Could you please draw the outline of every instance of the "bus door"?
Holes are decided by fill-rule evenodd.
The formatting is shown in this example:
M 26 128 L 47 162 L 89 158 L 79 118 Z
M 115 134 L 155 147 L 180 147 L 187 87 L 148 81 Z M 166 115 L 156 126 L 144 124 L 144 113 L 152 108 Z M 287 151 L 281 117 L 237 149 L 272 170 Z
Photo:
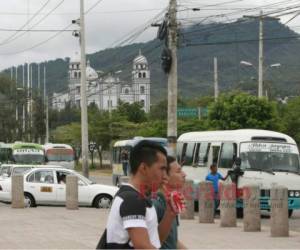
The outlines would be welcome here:
M 218 167 L 218 171 L 225 177 L 228 171 L 229 170 L 233 168 L 234 162 L 237 156 L 237 144 L 232 142 L 226 142 L 222 143 L 220 152 L 219 156 Z
M 221 142 L 212 142 L 210 145 L 208 156 L 208 160 L 207 164 L 208 168 L 213 164 L 216 164 L 217 166 L 218 163 L 220 151 L 221 146 Z
M 187 176 L 187 179 L 192 179 L 196 183 L 198 183 L 204 179 L 207 173 L 207 162 L 208 156 L 209 143 L 205 142 L 184 142 L 179 148 L 181 149 L 181 153 L 178 154 L 180 160 L 179 162 L 184 166 L 183 169 Z

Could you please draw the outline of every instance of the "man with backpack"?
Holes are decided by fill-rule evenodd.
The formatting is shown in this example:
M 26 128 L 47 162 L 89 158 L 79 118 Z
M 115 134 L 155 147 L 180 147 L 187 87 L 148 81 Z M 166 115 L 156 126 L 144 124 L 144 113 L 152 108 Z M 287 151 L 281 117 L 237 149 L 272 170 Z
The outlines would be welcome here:
M 131 174 L 129 183 L 122 185 L 116 195 L 112 204 L 111 210 L 108 218 L 106 230 L 102 237 L 97 248 L 122 249 L 128 249 L 132 248 L 143 249 L 159 249 L 161 246 L 158 230 L 158 223 L 156 211 L 149 196 L 150 192 L 156 192 L 157 190 L 167 178 L 167 152 L 162 146 L 154 142 L 143 140 L 133 147 L 130 153 L 130 158 Z

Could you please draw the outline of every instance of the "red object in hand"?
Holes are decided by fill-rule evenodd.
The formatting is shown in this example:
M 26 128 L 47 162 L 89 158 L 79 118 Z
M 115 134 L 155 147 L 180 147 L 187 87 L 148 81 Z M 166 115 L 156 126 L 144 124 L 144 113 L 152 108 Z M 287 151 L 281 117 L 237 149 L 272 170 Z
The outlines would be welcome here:
M 170 204 L 173 211 L 174 212 L 177 214 L 178 214 L 182 213 L 185 207 L 185 206 L 182 199 L 182 195 L 177 191 L 174 191 L 170 193 Z

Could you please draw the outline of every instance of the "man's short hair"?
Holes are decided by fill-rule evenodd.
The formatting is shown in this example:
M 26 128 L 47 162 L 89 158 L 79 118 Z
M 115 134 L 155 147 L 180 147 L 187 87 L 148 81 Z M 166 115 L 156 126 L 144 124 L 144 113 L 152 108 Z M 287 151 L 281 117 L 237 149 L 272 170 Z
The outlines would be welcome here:
M 176 158 L 172 156 L 168 155 L 167 158 L 167 174 L 169 174 L 171 168 L 170 165 L 171 164 L 174 162 L 176 162 Z
M 217 167 L 217 164 L 216 163 L 212 163 L 210 166 L 210 168 Z
M 136 174 L 141 163 L 145 163 L 149 166 L 150 166 L 157 161 L 157 153 L 161 153 L 167 157 L 167 152 L 165 148 L 159 144 L 159 143 L 147 140 L 141 140 L 143 141 L 138 142 L 132 149 L 130 153 L 130 166 L 131 172 L 134 176 Z

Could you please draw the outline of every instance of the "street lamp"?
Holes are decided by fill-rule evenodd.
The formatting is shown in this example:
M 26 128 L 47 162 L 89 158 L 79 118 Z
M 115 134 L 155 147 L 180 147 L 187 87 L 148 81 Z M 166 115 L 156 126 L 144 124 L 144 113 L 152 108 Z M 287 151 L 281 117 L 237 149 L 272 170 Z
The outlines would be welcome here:
M 270 68 L 276 68 L 281 67 L 281 64 L 279 63 L 273 63 L 275 64 L 271 64 L 264 68 L 263 73 L 263 74 Z M 249 67 L 249 66 L 254 68 L 257 72 L 258 71 L 256 67 L 253 64 L 253 63 L 246 61 L 242 61 L 244 60 L 240 61 L 240 64 L 245 66 Z M 262 74 L 262 78 L 263 80 L 263 76 Z

